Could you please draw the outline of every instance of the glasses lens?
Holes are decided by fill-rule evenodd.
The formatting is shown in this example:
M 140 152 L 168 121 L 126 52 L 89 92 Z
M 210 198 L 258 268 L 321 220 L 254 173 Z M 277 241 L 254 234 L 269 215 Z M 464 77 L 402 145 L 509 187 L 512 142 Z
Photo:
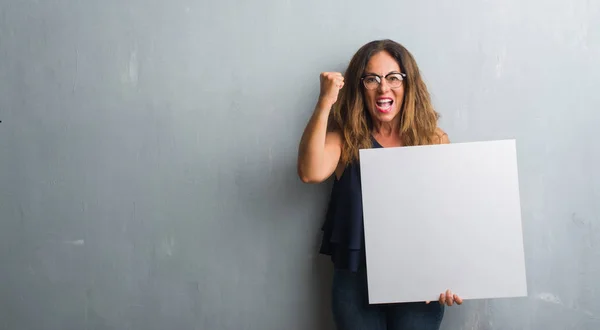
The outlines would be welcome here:
M 378 87 L 379 85 L 378 77 L 374 76 L 366 76 L 363 80 L 363 82 L 366 88 L 369 89 L 374 89 Z
M 403 78 L 401 74 L 391 74 L 386 77 L 386 80 L 390 87 L 395 88 L 399 87 L 402 84 Z

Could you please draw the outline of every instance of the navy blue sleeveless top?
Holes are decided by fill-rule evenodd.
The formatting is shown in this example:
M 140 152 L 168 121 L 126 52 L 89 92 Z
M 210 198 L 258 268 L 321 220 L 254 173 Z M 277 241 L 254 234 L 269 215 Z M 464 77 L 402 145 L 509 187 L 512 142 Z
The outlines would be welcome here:
M 319 253 L 331 256 L 332 261 L 336 269 L 343 269 L 354 271 L 365 268 L 365 255 L 363 246 L 364 236 L 362 198 L 359 161 L 355 161 L 347 166 L 339 179 L 335 176 L 324 224 L 322 225 L 323 237 Z M 373 148 L 382 148 L 382 146 L 372 137 Z

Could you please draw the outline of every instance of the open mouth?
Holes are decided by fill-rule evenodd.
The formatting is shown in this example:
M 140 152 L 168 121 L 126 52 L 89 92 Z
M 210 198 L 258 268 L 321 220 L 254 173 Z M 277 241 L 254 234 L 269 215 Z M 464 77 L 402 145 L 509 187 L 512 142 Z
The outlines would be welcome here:
M 391 111 L 393 102 L 394 101 L 390 98 L 381 98 L 376 101 L 376 106 L 378 111 L 386 113 Z

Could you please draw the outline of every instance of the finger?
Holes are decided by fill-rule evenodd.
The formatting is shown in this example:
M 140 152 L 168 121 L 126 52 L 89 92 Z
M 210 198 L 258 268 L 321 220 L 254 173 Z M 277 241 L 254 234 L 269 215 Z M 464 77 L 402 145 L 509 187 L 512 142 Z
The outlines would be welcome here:
M 454 295 L 454 299 L 458 305 L 461 305 L 463 303 L 463 299 L 459 296 L 455 294 Z
M 344 80 L 342 79 L 335 79 L 331 81 L 332 84 L 337 87 L 340 88 L 344 85 Z
M 321 80 L 325 81 L 334 79 L 335 77 L 331 74 L 333 73 L 327 72 L 322 72 L 320 76 Z
M 443 305 L 445 304 L 445 300 L 446 298 L 445 294 L 441 293 L 443 294 L 440 294 L 439 301 L 439 303 Z
M 428 304 L 431 302 L 429 301 L 424 302 L 427 304 Z
M 452 292 L 448 289 L 446 292 L 446 302 L 448 306 L 452 306 L 453 302 L 453 297 Z
M 343 77 L 341 73 L 337 72 L 322 72 L 321 75 L 325 77 L 335 78 L 339 77 Z

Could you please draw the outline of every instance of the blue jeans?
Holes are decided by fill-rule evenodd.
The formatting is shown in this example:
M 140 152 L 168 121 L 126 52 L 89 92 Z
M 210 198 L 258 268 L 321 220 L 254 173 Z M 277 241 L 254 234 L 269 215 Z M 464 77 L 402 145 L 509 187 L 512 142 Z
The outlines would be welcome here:
M 368 298 L 366 275 L 364 269 L 354 273 L 349 271 L 336 269 L 333 276 L 332 293 L 332 308 L 334 321 L 338 330 L 438 330 L 444 314 L 444 306 L 435 301 L 428 304 L 424 302 L 388 304 L 377 304 L 369 305 Z

